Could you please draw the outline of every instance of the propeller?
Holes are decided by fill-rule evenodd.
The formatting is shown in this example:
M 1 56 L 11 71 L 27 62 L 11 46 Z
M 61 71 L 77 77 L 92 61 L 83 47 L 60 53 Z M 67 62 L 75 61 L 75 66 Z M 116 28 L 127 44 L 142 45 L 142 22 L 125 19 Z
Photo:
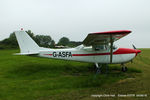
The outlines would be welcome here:
M 132 45 L 134 49 L 137 49 L 133 44 Z
M 132 44 L 133 47 L 136 51 L 137 49 L 135 46 L 135 45 Z M 139 54 L 139 57 L 141 61 L 142 59 L 141 54 Z

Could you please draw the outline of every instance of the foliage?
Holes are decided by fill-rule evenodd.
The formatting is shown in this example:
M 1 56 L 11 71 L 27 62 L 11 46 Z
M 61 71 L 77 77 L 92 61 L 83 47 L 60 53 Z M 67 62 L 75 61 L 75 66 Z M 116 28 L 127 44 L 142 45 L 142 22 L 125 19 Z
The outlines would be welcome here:
M 58 44 L 59 45 L 67 46 L 68 45 L 70 40 L 68 40 L 70 39 L 66 37 L 62 37 L 59 41 Z
M 14 32 L 10 34 L 9 38 L 7 38 L 0 42 L 0 45 L 1 49 L 4 49 L 6 45 L 6 48 L 10 48 L 8 47 L 12 48 L 16 48 L 17 46 L 17 42 Z
M 39 46 L 45 47 L 49 47 L 51 43 L 51 39 L 52 40 L 50 36 L 38 35 L 36 35 L 35 38 L 35 42 L 38 43 Z
M 33 31 L 32 33 L 31 30 L 27 30 L 29 31 L 26 31 L 29 36 L 40 46 L 45 47 L 54 47 L 55 43 L 54 39 L 53 41 L 52 38 L 50 36 L 46 35 L 34 35 Z M 1 41 L 0 44 L 0 49 L 11 48 L 18 48 L 18 45 L 15 34 L 14 32 L 10 34 L 9 38 L 7 38 Z
M 55 47 L 55 42 L 56 41 L 52 40 L 51 41 L 50 47 L 53 48 Z
M 31 30 L 27 30 L 29 31 L 26 31 L 29 36 L 40 46 L 43 47 L 51 48 L 55 48 L 55 41 L 50 37 L 52 36 L 46 35 L 34 35 L 34 34 Z M 0 42 L 0 49 L 9 49 L 18 48 L 18 45 L 14 31 L 13 33 L 11 33 L 9 37 L 1 41 Z M 82 44 L 82 42 L 70 41 L 69 38 L 65 37 L 62 37 L 59 41 L 57 45 L 61 45 L 71 47 L 75 47 Z
M 46 35 L 34 35 L 34 33 L 30 30 L 26 31 L 27 33 L 39 46 L 44 47 L 51 48 L 55 48 L 55 41 L 50 37 L 52 36 Z M 16 39 L 15 33 L 13 33 L 15 32 L 11 33 L 9 37 L 1 41 L 0 42 L 0 49 L 10 49 L 17 48 L 19 47 Z M 62 37 L 57 44 L 57 45 L 61 45 L 71 47 L 75 47 L 82 44 L 82 42 L 74 41 L 70 41 L 69 38 L 65 37 Z
M 74 47 L 78 46 L 82 44 L 82 42 L 76 41 L 70 41 L 68 44 L 69 47 Z

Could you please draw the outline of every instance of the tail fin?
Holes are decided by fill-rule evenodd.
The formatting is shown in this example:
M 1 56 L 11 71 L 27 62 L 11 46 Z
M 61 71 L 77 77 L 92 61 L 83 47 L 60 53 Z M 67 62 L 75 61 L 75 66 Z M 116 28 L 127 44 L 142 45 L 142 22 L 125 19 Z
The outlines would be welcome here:
M 24 31 L 16 31 L 15 34 L 20 48 L 21 52 L 20 54 L 22 55 L 35 54 L 39 53 L 39 51 L 40 47 L 34 42 L 36 41 L 32 41 L 34 40 Z

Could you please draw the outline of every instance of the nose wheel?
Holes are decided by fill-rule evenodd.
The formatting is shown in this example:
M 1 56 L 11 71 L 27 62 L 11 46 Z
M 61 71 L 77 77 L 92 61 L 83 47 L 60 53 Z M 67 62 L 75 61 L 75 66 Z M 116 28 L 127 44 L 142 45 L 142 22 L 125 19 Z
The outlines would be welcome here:
M 122 68 L 122 70 L 121 68 L 122 72 L 125 72 L 129 69 L 123 64 L 121 64 Z

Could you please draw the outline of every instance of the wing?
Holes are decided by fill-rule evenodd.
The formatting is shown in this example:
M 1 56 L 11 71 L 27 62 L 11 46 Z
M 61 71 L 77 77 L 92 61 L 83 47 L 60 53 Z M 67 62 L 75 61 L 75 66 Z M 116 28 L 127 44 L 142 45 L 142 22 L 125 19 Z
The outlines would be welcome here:
M 110 43 L 116 41 L 121 38 L 125 36 L 130 33 L 132 32 L 128 30 L 117 30 L 119 31 L 114 31 L 100 32 L 92 33 L 88 34 L 88 36 L 84 39 L 83 44 L 83 45 L 88 46 L 98 45 L 102 45 Z

